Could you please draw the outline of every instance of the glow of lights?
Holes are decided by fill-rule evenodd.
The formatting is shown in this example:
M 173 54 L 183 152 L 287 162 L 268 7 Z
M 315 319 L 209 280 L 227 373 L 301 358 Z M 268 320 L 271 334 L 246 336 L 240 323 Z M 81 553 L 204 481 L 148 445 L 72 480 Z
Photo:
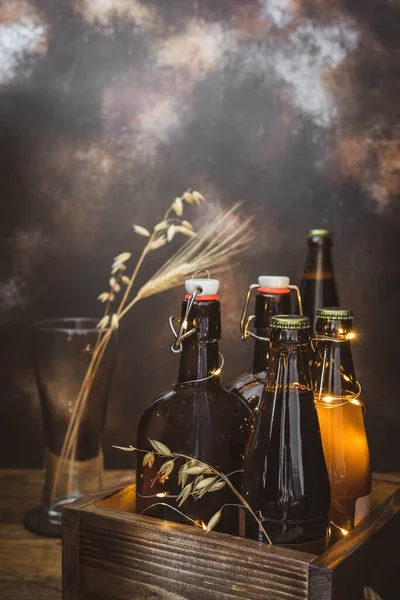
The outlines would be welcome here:
M 204 522 L 203 520 L 197 520 L 196 519 L 195 524 L 200 527 L 205 531 L 207 531 L 207 526 Z
M 345 530 L 347 529 L 341 528 L 340 529 L 340 530 L 343 536 L 347 536 L 349 532 L 350 531 Z
M 356 336 L 354 332 L 350 332 L 346 335 L 346 339 L 351 340 L 355 339 Z
M 334 400 L 334 398 L 330 396 L 325 396 L 324 399 L 325 402 L 330 403 Z
M 214 372 L 214 376 L 216 376 L 220 375 L 221 371 L 222 371 L 221 367 L 219 368 L 217 368 Z
M 360 406 L 361 404 L 359 400 L 357 399 L 354 399 L 350 400 L 351 403 L 357 406 Z
M 188 323 L 187 319 L 184 319 L 183 323 L 182 324 L 182 329 L 185 330 L 187 329 Z
M 157 493 L 156 496 L 161 498 L 167 496 L 167 492 L 159 492 L 161 493 Z

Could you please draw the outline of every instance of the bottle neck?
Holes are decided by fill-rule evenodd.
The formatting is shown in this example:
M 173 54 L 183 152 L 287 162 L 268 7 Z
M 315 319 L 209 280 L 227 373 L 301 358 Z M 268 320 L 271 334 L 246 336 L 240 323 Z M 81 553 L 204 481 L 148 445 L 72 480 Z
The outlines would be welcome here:
M 267 391 L 274 391 L 278 388 L 282 388 L 291 389 L 299 391 L 312 391 L 311 377 L 309 366 L 309 334 L 302 332 L 296 343 L 277 341 L 272 338 L 271 343 L 271 351 L 268 371 L 265 386 Z
M 253 374 L 261 373 L 265 373 L 267 369 L 269 357 L 269 342 L 255 339 L 253 359 L 252 370 L 251 368 Z M 261 336 L 264 332 L 261 330 L 256 330 L 257 335 Z
M 212 340 L 203 342 L 197 341 L 190 341 L 183 342 L 183 349 L 181 355 L 178 379 L 177 383 L 183 383 L 193 381 L 203 380 L 215 373 L 220 365 L 218 342 L 217 340 Z M 207 380 L 209 382 L 219 381 L 219 375 Z
M 200 382 L 209 377 L 218 370 L 220 361 L 219 355 L 218 341 L 221 331 L 220 304 L 218 300 L 213 300 L 209 301 L 195 301 L 187 318 L 187 331 L 194 329 L 195 331 L 187 338 L 182 343 L 182 350 L 178 378 L 178 383 L 192 382 L 196 381 Z M 185 318 L 187 306 L 187 301 L 185 300 L 182 305 L 182 309 L 181 318 Z M 219 373 L 215 376 L 203 383 L 219 382 Z
M 332 243 L 330 238 L 327 238 L 318 242 L 309 242 L 308 252 L 305 266 L 304 277 L 308 279 L 316 280 L 333 279 L 334 275 L 331 252 L 331 247 Z
M 314 387 L 317 399 L 321 399 L 325 396 L 332 397 L 344 397 L 354 395 L 357 391 L 357 383 L 351 350 L 351 343 L 346 338 L 352 331 L 352 320 L 343 321 L 337 320 L 333 321 L 326 319 L 317 319 L 317 338 L 315 341 L 315 352 L 312 370 Z
M 279 314 L 287 314 L 291 313 L 291 305 L 290 292 L 289 291 L 282 293 L 271 293 L 257 292 L 256 296 L 255 311 L 255 319 L 254 323 L 256 330 L 256 335 L 263 338 L 268 338 L 270 334 L 270 318 Z M 259 373 L 264 373 L 267 369 L 269 358 L 270 342 L 263 340 L 255 339 L 252 372 L 256 374 Z

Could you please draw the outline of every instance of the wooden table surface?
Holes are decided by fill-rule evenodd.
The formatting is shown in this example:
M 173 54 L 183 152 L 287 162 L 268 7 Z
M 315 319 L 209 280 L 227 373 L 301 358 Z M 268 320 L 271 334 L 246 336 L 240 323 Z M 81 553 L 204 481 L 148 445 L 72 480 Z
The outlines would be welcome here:
M 23 470 L 5 469 L 0 469 L 0 600 L 61 600 L 61 540 L 35 536 L 26 530 L 22 524 L 25 514 L 38 503 L 41 491 L 42 471 L 34 469 Z M 107 485 L 115 485 L 122 481 L 132 482 L 133 472 L 126 471 L 107 471 L 106 478 Z
M 0 469 L 0 600 L 61 600 L 61 541 L 57 539 L 49 539 L 36 536 L 27 531 L 22 524 L 25 514 L 39 502 L 42 474 L 40 470 L 24 470 Z M 383 474 L 373 476 L 380 480 L 379 495 L 376 486 L 374 486 L 374 504 L 381 504 L 393 491 L 393 482 L 398 480 L 399 474 Z M 132 482 L 133 472 L 126 471 L 108 471 L 106 478 L 107 485 L 115 485 L 122 481 Z

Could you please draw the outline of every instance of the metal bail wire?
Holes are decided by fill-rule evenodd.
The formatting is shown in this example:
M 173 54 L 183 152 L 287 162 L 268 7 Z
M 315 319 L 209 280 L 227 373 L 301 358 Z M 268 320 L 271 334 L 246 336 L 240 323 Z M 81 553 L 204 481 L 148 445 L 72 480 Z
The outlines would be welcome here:
M 288 289 L 292 290 L 296 292 L 296 296 L 298 305 L 299 311 L 300 316 L 303 316 L 303 311 L 302 300 L 300 290 L 298 286 L 294 285 L 288 285 Z
M 250 300 L 253 290 L 260 288 L 260 284 L 251 284 L 248 289 L 245 300 L 240 321 L 241 340 L 245 341 L 250 336 L 256 339 L 263 341 L 269 342 L 271 340 L 269 338 L 260 336 L 249 330 L 250 324 L 255 320 L 256 316 L 254 315 L 249 315 L 247 318 L 247 313 Z M 303 312 L 302 301 L 299 287 L 295 285 L 288 285 L 288 289 L 295 291 L 300 315 L 302 316 Z
M 260 288 L 259 284 L 251 284 L 248 289 L 245 300 L 240 321 L 241 338 L 244 341 L 250 336 L 263 341 L 269 341 L 269 339 L 264 337 L 259 336 L 248 329 L 251 323 L 256 317 L 255 315 L 249 315 L 247 318 L 247 312 L 250 300 L 253 290 Z
M 170 347 L 171 351 L 176 354 L 181 353 L 183 349 L 182 341 L 197 331 L 195 327 L 186 332 L 186 330 L 188 323 L 188 318 L 189 314 L 197 295 L 201 294 L 203 290 L 200 286 L 196 286 L 191 297 L 188 301 L 184 317 L 181 322 L 181 324 L 178 333 L 177 333 L 173 324 L 173 320 L 178 318 L 171 316 L 169 318 L 169 324 L 172 332 L 175 337 L 174 341 Z

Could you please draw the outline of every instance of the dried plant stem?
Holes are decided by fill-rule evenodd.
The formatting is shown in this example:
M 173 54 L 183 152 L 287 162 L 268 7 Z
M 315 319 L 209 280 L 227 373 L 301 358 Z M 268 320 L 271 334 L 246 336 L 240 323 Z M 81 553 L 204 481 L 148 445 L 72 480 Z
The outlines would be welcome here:
M 247 510 L 255 520 L 263 533 L 268 543 L 272 545 L 272 542 L 261 521 L 249 504 L 236 488 L 234 486 L 227 475 L 222 473 L 210 465 L 190 456 L 184 454 L 171 452 L 170 454 L 161 453 L 154 450 L 152 453 L 162 458 L 169 457 L 173 459 L 174 461 L 179 458 L 183 458 L 187 461 L 194 461 L 206 471 L 213 474 L 217 477 L 221 478 L 231 490 L 240 502 L 240 505 L 236 505 L 232 504 L 232 506 L 238 506 Z M 127 448 L 115 447 L 127 451 L 135 451 L 148 454 L 148 450 L 144 450 L 132 447 Z M 226 506 L 229 504 L 226 504 L 221 507 L 220 511 Z M 155 504 L 147 508 L 146 510 L 156 505 Z
M 79 426 L 80 417 L 83 413 L 89 393 L 91 384 L 96 373 L 107 344 L 113 330 L 107 330 L 103 336 L 95 347 L 92 357 L 87 370 L 79 393 L 76 401 L 69 421 L 60 456 L 55 473 L 50 497 L 54 499 L 58 482 L 60 478 L 61 472 L 68 458 L 73 459 L 70 455 L 72 446 L 74 441 L 75 432 Z M 68 485 L 67 494 L 70 495 L 72 483 L 71 476 L 73 465 L 71 465 L 68 475 Z M 78 440 L 75 439 L 75 447 Z
M 218 476 L 225 482 L 241 503 L 242 507 L 246 508 L 256 521 L 266 538 L 269 544 L 273 544 L 261 521 L 257 516 L 251 507 L 245 499 L 236 489 L 228 477 L 211 466 L 196 459 L 195 459 L 197 463 L 205 468 L 210 469 L 214 475 Z M 193 460 L 193 458 L 186 455 L 173 453 L 172 456 L 176 457 L 180 457 L 184 458 L 188 460 Z
M 196 235 L 191 224 L 178 218 L 183 213 L 183 201 L 193 204 L 198 204 L 205 200 L 201 193 L 187 191 L 170 206 L 165 213 L 162 221 L 156 225 L 151 233 L 143 227 L 134 225 L 136 233 L 148 238 L 130 277 L 123 276 L 124 265 L 131 255 L 128 251 L 115 258 L 111 272 L 110 291 L 101 293 L 98 299 L 106 303 L 103 317 L 99 324 L 101 328 L 107 328 L 104 333 L 100 330 L 95 347 L 70 418 L 52 486 L 52 498 L 54 498 L 63 466 L 68 459 L 75 457 L 80 423 L 86 407 L 90 391 L 114 329 L 118 327 L 120 321 L 139 300 L 180 284 L 196 271 L 214 267 L 218 270 L 227 267 L 230 259 L 244 250 L 251 239 L 249 221 L 241 223 L 235 213 L 237 205 L 222 213 Z M 189 241 L 165 263 L 145 285 L 140 288 L 134 297 L 128 301 L 138 274 L 148 253 L 170 241 L 174 236 L 176 231 L 191 237 Z M 111 304 L 123 284 L 127 285 L 116 311 L 111 315 Z M 72 470 L 68 474 L 68 496 L 72 485 Z
M 141 514 L 143 515 L 148 510 L 156 506 L 165 506 L 173 510 L 178 513 L 185 518 L 190 521 L 196 526 L 202 529 L 203 529 L 203 526 L 181 511 L 175 507 L 170 505 L 170 504 L 163 502 L 158 502 L 153 504 L 147 508 L 143 510 Z

